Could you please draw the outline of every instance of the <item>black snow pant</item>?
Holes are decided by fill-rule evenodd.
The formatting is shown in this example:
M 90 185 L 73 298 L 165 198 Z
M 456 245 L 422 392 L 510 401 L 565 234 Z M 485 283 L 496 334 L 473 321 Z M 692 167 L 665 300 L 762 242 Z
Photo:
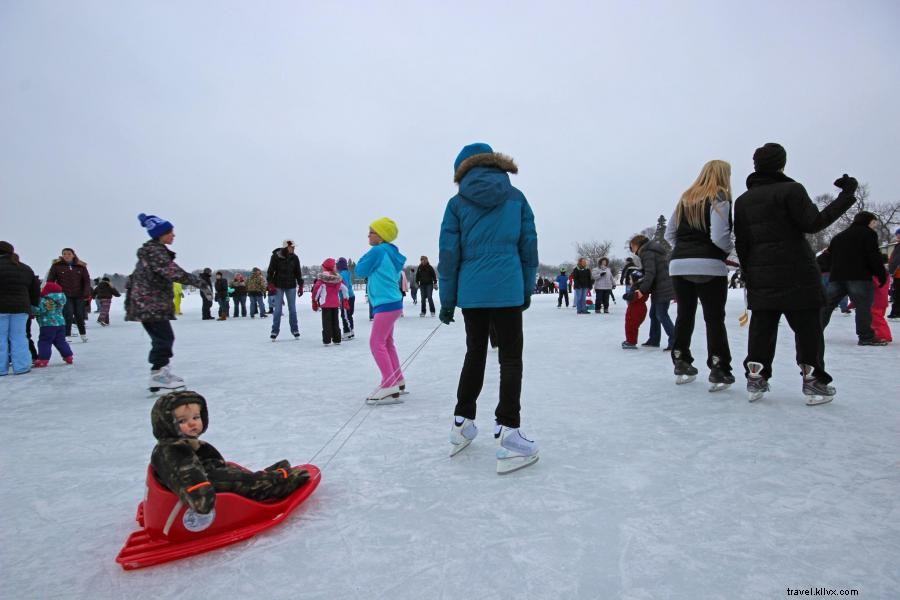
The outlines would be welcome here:
M 353 331 L 354 327 L 354 323 L 353 316 L 355 308 L 355 296 L 348 298 L 348 308 L 344 309 L 343 304 L 340 309 L 341 321 L 342 319 L 343 332 L 346 333 Z
M 680 359 L 692 364 L 694 360 L 690 350 L 691 341 L 694 328 L 698 299 L 701 305 L 706 328 L 707 350 L 707 366 L 711 368 L 717 366 L 727 372 L 731 372 L 731 356 L 725 324 L 725 306 L 727 298 L 727 276 L 707 277 L 708 281 L 699 283 L 684 276 L 671 276 L 677 302 L 677 312 L 672 347 L 672 360 Z
M 893 281 L 891 294 L 892 302 L 891 310 L 887 318 L 895 318 L 900 317 L 900 278 L 894 277 Z
M 561 307 L 564 299 L 566 307 L 570 306 L 569 305 L 569 301 L 568 290 L 560 288 L 558 298 L 558 307 Z
M 202 298 L 202 320 L 210 320 L 214 318 L 211 315 L 211 309 L 213 302 L 211 299 L 207 299 L 204 295 Z
M 65 320 L 65 334 L 68 338 L 71 335 L 73 321 L 77 326 L 78 332 L 82 335 L 86 335 L 85 322 L 85 302 L 83 298 L 74 297 L 70 296 L 66 296 L 66 303 L 63 307 L 63 312 Z
M 421 315 L 426 315 L 426 301 L 428 306 L 427 307 L 430 311 L 431 315 L 435 315 L 435 307 L 432 295 L 434 284 L 421 284 L 419 287 L 421 306 Z
M 339 309 L 335 307 L 333 308 L 321 308 L 322 317 L 322 335 L 323 343 L 327 345 L 331 343 L 341 344 L 341 329 L 339 321 Z
M 475 420 L 476 414 L 476 403 L 483 386 L 490 329 L 493 324 L 499 351 L 500 377 L 499 401 L 495 411 L 495 419 L 498 424 L 517 429 L 520 423 L 520 401 L 523 365 L 522 361 L 523 341 L 521 306 L 504 308 L 490 308 L 462 309 L 465 325 L 467 350 L 459 381 L 454 415 Z
M 169 364 L 169 360 L 173 355 L 173 348 L 175 336 L 169 320 L 161 321 L 143 321 L 142 325 L 149 335 L 151 339 L 151 348 L 148 359 L 152 366 L 152 370 L 158 370 Z
M 795 335 L 796 361 L 798 365 L 805 364 L 814 367 L 813 375 L 822 383 L 830 383 L 833 379 L 824 369 L 824 337 L 820 313 L 821 309 L 812 309 L 788 311 L 756 309 L 751 311 L 751 317 L 749 326 L 748 353 L 744 363 L 745 375 L 749 373 L 746 366 L 749 361 L 760 362 L 763 366 L 762 375 L 766 380 L 772 377 L 772 362 L 776 351 L 777 332 L 780 319 L 783 313 Z

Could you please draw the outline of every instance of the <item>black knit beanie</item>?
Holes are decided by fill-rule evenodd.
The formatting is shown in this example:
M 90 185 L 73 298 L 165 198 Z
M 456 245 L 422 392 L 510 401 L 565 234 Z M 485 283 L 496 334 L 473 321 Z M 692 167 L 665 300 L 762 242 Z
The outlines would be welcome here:
M 755 150 L 753 157 L 755 172 L 777 172 L 783 170 L 786 164 L 786 151 L 780 144 L 774 143 L 767 143 Z

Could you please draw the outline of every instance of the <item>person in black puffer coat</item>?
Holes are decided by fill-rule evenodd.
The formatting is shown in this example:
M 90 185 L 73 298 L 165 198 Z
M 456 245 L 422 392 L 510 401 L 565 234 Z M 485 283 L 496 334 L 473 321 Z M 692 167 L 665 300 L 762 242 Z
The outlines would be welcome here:
M 830 225 L 852 206 L 858 185 L 856 179 L 845 176 L 834 183 L 842 190 L 838 197 L 820 212 L 809 197 L 804 187 L 782 173 L 787 159 L 784 148 L 777 144 L 767 144 L 754 152 L 755 171 L 747 177 L 748 190 L 735 200 L 734 217 L 735 246 L 740 263 L 747 292 L 748 307 L 752 312 L 750 323 L 747 356 L 744 362 L 745 375 L 749 375 L 748 362 L 762 363 L 762 385 L 771 377 L 779 321 L 783 313 L 794 332 L 798 364 L 811 366 L 811 375 L 823 385 L 832 382 L 832 377 L 824 369 L 824 341 L 819 310 L 825 305 L 825 296 L 815 256 L 803 234 L 819 232 Z
M 20 262 L 12 244 L 0 240 L 0 376 L 7 376 L 9 364 L 12 364 L 14 374 L 24 374 L 31 370 L 32 360 L 26 333 L 26 324 L 33 307 L 40 301 L 38 281 L 30 267 Z
M 587 259 L 581 257 L 572 272 L 572 279 L 574 291 L 574 301 L 576 310 L 576 314 L 589 314 L 586 305 L 587 291 L 593 288 L 593 281 L 590 269 L 587 264 Z
M 876 337 L 873 331 L 871 310 L 875 289 L 873 277 L 878 279 L 880 286 L 886 284 L 887 276 L 879 249 L 877 235 L 873 228 L 879 223 L 877 218 L 872 212 L 862 211 L 855 216 L 851 225 L 832 239 L 827 252 L 832 256 L 831 269 L 827 291 L 827 301 L 821 312 L 823 329 L 828 326 L 833 310 L 847 294 L 855 305 L 856 331 L 859 345 L 886 345 L 887 341 Z

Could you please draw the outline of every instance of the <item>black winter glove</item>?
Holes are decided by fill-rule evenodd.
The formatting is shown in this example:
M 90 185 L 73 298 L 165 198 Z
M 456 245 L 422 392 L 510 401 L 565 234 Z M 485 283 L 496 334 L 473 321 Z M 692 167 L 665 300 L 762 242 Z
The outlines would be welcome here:
M 845 173 L 842 177 L 835 180 L 834 185 L 839 188 L 846 192 L 851 193 L 855 193 L 858 187 L 858 181 L 854 178 L 849 176 Z
M 439 312 L 439 320 L 443 323 L 447 325 L 454 321 L 454 316 L 455 306 L 442 306 Z

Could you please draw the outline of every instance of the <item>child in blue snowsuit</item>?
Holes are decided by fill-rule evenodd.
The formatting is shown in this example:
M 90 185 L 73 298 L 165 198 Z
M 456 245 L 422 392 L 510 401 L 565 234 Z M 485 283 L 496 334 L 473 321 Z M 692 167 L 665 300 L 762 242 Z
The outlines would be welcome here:
M 569 307 L 568 286 L 568 278 L 564 269 L 561 269 L 560 274 L 556 279 L 558 286 L 559 293 L 558 300 L 558 307 L 559 309 L 562 305 L 564 299 L 566 307 Z

